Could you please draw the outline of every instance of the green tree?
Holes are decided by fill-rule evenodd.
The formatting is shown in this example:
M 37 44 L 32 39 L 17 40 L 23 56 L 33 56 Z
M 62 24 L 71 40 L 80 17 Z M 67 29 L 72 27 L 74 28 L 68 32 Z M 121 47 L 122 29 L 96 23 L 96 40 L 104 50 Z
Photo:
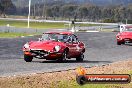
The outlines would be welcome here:
M 8 8 L 13 6 L 13 4 L 11 0 L 1 0 L 0 2 L 0 6 L 1 14 L 5 15 L 4 16 L 5 18 L 6 16 L 5 12 Z
M 94 5 L 91 5 L 87 7 L 88 11 L 88 17 L 91 21 L 95 21 L 98 15 L 99 16 L 100 15 L 99 12 L 100 14 L 99 7 Z
M 127 15 L 126 13 L 126 15 L 127 19 L 132 20 L 132 4 L 129 4 L 126 10 Z
M 75 5 L 64 5 L 63 7 L 62 5 L 61 12 L 62 16 L 65 18 L 69 18 L 70 21 L 72 17 L 74 20 L 74 17 L 76 13 L 77 6 Z
M 59 15 L 60 13 L 60 7 L 56 5 L 55 5 L 51 7 L 51 11 L 52 15 L 54 18 L 55 20 L 55 18 L 61 16 Z
M 79 13 L 77 14 L 80 19 L 83 20 L 81 19 L 86 19 L 86 18 L 88 14 L 88 12 L 87 7 L 83 6 L 84 7 L 79 7 L 77 12 Z
M 53 16 L 51 8 L 47 8 L 46 11 L 46 15 L 49 17 L 53 17 Z

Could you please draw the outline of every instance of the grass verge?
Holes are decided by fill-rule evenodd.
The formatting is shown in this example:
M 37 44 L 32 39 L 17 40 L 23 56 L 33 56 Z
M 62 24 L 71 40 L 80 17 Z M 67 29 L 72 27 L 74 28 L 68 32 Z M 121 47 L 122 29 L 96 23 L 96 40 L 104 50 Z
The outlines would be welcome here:
M 37 29 L 35 28 L 40 29 L 44 29 L 57 28 L 64 28 L 64 23 L 52 23 L 42 22 L 44 23 L 40 22 L 30 22 L 30 28 L 32 28 Z M 10 21 L 4 20 L 0 20 L 0 26 L 6 26 L 8 24 L 11 26 L 22 28 L 26 28 L 27 26 L 27 22 L 23 21 Z
M 0 33 L 0 38 L 14 38 L 24 36 L 30 36 L 32 34 L 22 33 Z M 34 35 L 33 33 L 32 35 Z
M 47 22 L 30 22 L 30 28 L 41 29 L 46 29 L 59 28 L 68 28 L 68 26 L 65 26 L 63 25 L 67 23 L 61 23 Z M 7 26 L 8 23 L 10 26 L 11 26 L 23 28 L 27 27 L 27 22 L 23 21 L 16 21 L 4 20 L 0 20 L 0 26 Z M 76 24 L 76 26 L 81 26 L 79 27 L 86 26 L 100 26 L 97 24 Z M 71 26 L 73 26 L 72 24 Z
M 68 71 L 63 71 L 48 73 L 31 74 L 27 75 L 17 76 L 4 77 L 0 77 L 0 88 L 132 88 L 132 83 L 126 84 L 88 84 L 81 86 L 77 84 L 75 78 L 76 80 L 76 71 L 74 70 L 66 70 Z M 96 66 L 90 68 L 86 68 L 88 74 L 130 74 L 132 78 L 132 60 L 127 60 L 125 61 L 121 61 L 110 64 L 103 66 L 96 67 Z
M 75 80 L 69 80 L 71 81 L 64 80 L 66 81 L 62 81 L 58 83 L 56 87 L 55 85 L 57 84 L 52 84 L 53 85 L 49 87 L 53 88 L 132 88 L 132 83 L 126 84 L 86 84 L 81 86 L 77 84 Z

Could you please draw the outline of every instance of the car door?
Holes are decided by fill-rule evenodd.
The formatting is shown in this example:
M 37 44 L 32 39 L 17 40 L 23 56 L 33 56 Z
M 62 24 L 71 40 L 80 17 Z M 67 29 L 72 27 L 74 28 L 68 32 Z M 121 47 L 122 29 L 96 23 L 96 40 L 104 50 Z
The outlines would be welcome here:
M 76 57 L 77 54 L 78 56 L 79 50 L 79 45 L 77 44 L 79 44 L 75 35 L 71 35 L 69 38 L 69 40 L 67 44 L 67 45 L 69 49 L 69 56 L 72 57 Z
M 72 36 L 70 34 L 66 43 L 66 45 L 69 49 L 68 57 L 71 57 L 73 54 L 74 48 L 72 42 Z
M 72 57 L 75 57 L 79 55 L 82 49 L 81 50 L 81 45 L 79 41 L 78 40 L 76 35 L 72 35 L 72 44 L 74 48 L 73 51 L 74 55 L 73 53 L 74 56 Z

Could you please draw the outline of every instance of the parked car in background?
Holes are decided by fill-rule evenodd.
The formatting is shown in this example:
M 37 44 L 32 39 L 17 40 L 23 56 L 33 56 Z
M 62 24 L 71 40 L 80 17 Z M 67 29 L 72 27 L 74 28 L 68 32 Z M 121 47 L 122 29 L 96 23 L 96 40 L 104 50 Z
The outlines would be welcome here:
M 24 58 L 25 61 L 27 62 L 31 62 L 33 58 L 33 57 L 41 59 L 52 60 L 56 60 L 60 62 L 62 62 L 68 59 L 75 58 L 76 58 L 76 61 L 83 61 L 84 58 L 85 46 L 83 42 L 79 41 L 77 37 L 74 33 L 70 32 L 46 32 L 48 33 L 43 33 L 42 38 L 41 38 L 37 41 L 31 41 L 27 43 L 23 46 Z
M 120 31 L 116 36 L 117 41 L 117 45 L 125 44 L 128 43 L 132 43 L 132 26 L 122 25 L 120 27 Z

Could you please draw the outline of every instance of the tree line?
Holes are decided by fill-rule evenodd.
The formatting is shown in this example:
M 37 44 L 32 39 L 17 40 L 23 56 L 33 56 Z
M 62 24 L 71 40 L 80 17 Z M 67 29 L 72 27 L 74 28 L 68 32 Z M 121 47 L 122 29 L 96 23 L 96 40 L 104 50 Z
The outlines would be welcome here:
M 120 5 L 112 6 L 99 6 L 91 4 L 77 4 L 71 3 L 65 4 L 61 3 L 51 4 L 42 3 L 40 4 L 35 4 L 31 6 L 31 16 L 35 18 L 39 17 L 41 19 L 51 19 L 58 20 L 56 19 L 62 20 L 66 20 L 66 19 L 70 21 L 72 20 L 77 21 L 89 21 L 112 22 L 119 22 L 123 21 L 127 19 L 128 21 L 131 20 L 132 20 L 132 4 L 130 4 L 127 6 Z M 3 4 L 0 4 L 0 11 L 7 14 L 8 15 L 12 15 L 10 14 L 17 15 L 23 15 L 27 16 L 28 12 L 28 6 L 26 7 L 18 7 L 20 8 L 15 7 L 11 2 L 2 7 Z M 5 9 L 2 8 L 5 7 Z M 7 0 L 10 1 L 12 0 Z M 2 0 L 4 1 L 6 0 Z
M 12 4 L 12 0 L 0 0 L 0 17 L 2 14 L 5 18 L 6 16 L 6 14 L 10 13 L 12 13 L 14 9 L 16 9 L 13 3 Z M 7 12 L 8 12 L 9 13 L 7 13 Z
M 36 16 L 45 17 L 43 18 L 47 19 L 51 18 L 56 19 L 58 18 L 71 20 L 78 21 L 96 21 L 113 22 L 120 22 L 126 20 L 126 19 L 131 20 L 132 20 L 132 4 L 131 4 L 127 6 L 120 5 L 116 6 L 99 6 L 90 4 L 78 5 L 70 4 L 66 4 L 68 5 L 56 5 L 48 6 L 40 5 L 36 10 L 35 6 L 32 6 L 32 8 L 31 12 L 34 17 Z

